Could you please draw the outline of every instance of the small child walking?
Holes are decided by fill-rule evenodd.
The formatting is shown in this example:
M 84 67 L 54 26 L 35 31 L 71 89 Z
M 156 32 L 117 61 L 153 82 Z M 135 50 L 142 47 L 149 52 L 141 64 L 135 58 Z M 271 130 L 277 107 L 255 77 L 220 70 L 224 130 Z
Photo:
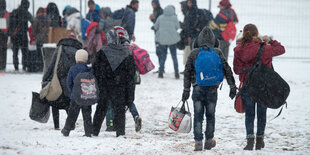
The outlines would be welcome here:
M 84 136 L 89 137 L 91 137 L 92 131 L 92 121 L 91 114 L 92 112 L 91 105 L 86 106 L 82 106 L 76 103 L 74 94 L 73 90 L 74 82 L 75 77 L 80 73 L 86 73 L 88 72 L 93 74 L 93 69 L 87 66 L 86 64 L 88 60 L 88 52 L 82 49 L 81 49 L 76 52 L 75 56 L 76 64 L 70 68 L 67 79 L 67 87 L 71 95 L 70 98 L 71 100 L 67 118 L 65 124 L 64 128 L 60 132 L 65 136 L 69 136 L 70 130 L 74 130 L 75 126 L 80 110 L 81 108 L 83 117 L 85 134 Z

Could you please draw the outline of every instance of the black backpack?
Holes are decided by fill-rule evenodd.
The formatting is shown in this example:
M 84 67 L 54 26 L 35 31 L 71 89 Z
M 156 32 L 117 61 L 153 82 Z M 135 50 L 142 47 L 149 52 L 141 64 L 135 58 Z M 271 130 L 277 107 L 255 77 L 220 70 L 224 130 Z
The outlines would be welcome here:
M 96 80 L 95 76 L 91 73 L 90 72 L 86 72 L 84 73 L 80 73 L 75 77 L 74 82 L 73 91 L 74 95 L 74 99 L 77 104 L 81 106 L 87 106 L 95 104 L 98 101 L 99 97 L 99 89 Z
M 257 103 L 262 104 L 269 108 L 276 109 L 280 107 L 285 104 L 286 104 L 286 100 L 290 92 L 290 88 L 287 82 L 276 72 L 271 68 L 261 62 L 260 60 L 263 50 L 264 44 L 262 44 L 257 55 L 257 60 L 252 67 L 249 72 L 244 82 L 247 85 L 245 85 L 247 92 L 249 96 L 253 101 Z

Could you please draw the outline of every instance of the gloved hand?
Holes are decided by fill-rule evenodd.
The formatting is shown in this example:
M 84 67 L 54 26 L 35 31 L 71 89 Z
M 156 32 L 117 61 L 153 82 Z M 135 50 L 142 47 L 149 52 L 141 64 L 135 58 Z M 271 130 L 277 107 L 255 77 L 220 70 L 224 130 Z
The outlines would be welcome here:
M 229 96 L 232 100 L 236 95 L 236 90 L 237 90 L 236 86 L 234 86 L 230 88 L 230 91 Z
M 188 90 L 183 90 L 182 99 L 183 103 L 184 102 L 188 99 L 190 95 L 190 91 Z

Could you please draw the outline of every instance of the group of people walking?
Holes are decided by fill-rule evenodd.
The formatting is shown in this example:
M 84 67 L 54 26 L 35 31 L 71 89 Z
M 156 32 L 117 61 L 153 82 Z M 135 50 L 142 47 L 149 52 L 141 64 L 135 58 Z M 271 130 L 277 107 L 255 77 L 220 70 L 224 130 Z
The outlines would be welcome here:
M 87 19 L 97 23 L 94 34 L 100 34 L 101 46 L 93 51 L 83 47 L 82 43 L 74 38 L 66 38 L 59 41 L 50 65 L 42 80 L 42 88 L 49 83 L 56 72 L 63 91 L 59 98 L 55 101 L 43 100 L 48 104 L 52 105 L 55 129 L 59 129 L 59 114 L 58 109 L 65 109 L 68 115 L 65 125 L 61 132 L 65 136 L 69 136 L 70 132 L 75 129 L 75 125 L 80 109 L 82 109 L 86 137 L 98 136 L 104 119 L 108 113 L 109 105 L 114 111 L 113 122 L 117 137 L 125 134 L 125 114 L 127 110 L 133 113 L 138 113 L 134 103 L 135 95 L 135 87 L 136 65 L 132 53 L 131 41 L 135 41 L 134 29 L 135 25 L 135 14 L 139 7 L 139 0 L 133 0 L 125 9 L 120 26 L 114 26 L 111 19 L 112 11 L 108 8 L 99 9 L 93 1 L 89 0 L 88 5 L 90 9 L 87 15 Z M 214 19 L 211 13 L 210 19 L 201 18 L 209 15 L 206 10 L 198 9 L 196 0 L 187 0 L 180 3 L 184 17 L 184 21 L 180 23 L 175 12 L 175 6 L 169 5 L 162 9 L 159 0 L 152 0 L 153 13 L 149 17 L 154 24 L 152 28 L 155 33 L 156 52 L 159 62 L 158 77 L 163 79 L 165 71 L 165 63 L 167 55 L 167 51 L 169 47 L 172 56 L 176 80 L 180 78 L 176 53 L 177 46 L 181 41 L 184 45 L 184 87 L 182 95 L 182 101 L 189 100 L 191 87 L 193 85 L 192 96 L 194 111 L 194 129 L 195 151 L 209 150 L 216 146 L 215 134 L 215 114 L 218 97 L 217 90 L 220 84 L 208 85 L 200 85 L 197 80 L 210 78 L 196 73 L 197 67 L 196 61 L 203 51 L 211 51 L 215 52 L 222 68 L 222 73 L 230 87 L 229 98 L 234 99 L 237 92 L 236 84 L 231 67 L 227 61 L 230 42 L 225 40 L 222 35 L 229 21 L 238 22 L 237 16 L 229 0 L 221 0 L 218 6 L 220 11 Z M 248 24 L 244 26 L 241 39 L 237 40 L 237 45 L 234 49 L 233 70 L 238 76 L 241 83 L 249 72 L 245 69 L 254 64 L 260 45 L 265 44 L 261 58 L 261 62 L 272 68 L 272 57 L 286 53 L 284 48 L 277 40 L 271 40 L 267 35 L 260 38 L 257 27 L 253 24 Z M 1 29 L 0 36 L 1 40 L 1 53 L 0 70 L 6 69 L 2 59 L 3 51 L 7 47 L 2 44 L 10 35 L 13 42 L 14 60 L 15 69 L 18 70 L 18 63 L 17 52 L 19 47 L 26 49 L 28 45 L 27 33 L 28 27 L 26 23 L 33 20 L 28 12 L 29 4 L 28 0 L 22 0 L 20 7 L 11 13 L 17 14 L 18 19 L 10 19 L 9 29 Z M 255 104 L 247 93 L 242 93 L 245 109 L 245 121 L 247 144 L 243 150 L 253 150 L 255 143 L 255 149 L 259 150 L 265 146 L 264 139 L 267 107 L 257 103 L 257 131 L 254 135 Z M 57 6 L 51 2 L 46 9 L 40 8 L 34 21 L 33 32 L 37 39 L 36 44 L 40 47 L 46 40 L 46 31 L 43 30 L 45 25 L 56 26 L 70 25 L 70 16 L 78 11 L 68 5 L 63 12 L 65 19 L 61 19 Z M 74 100 L 74 80 L 77 75 L 85 72 L 93 74 L 96 78 L 100 92 L 95 114 L 93 120 L 91 116 L 91 106 L 80 106 Z M 5 0 L 0 0 L 0 17 L 8 17 L 5 8 Z M 140 116 L 134 116 L 137 131 L 141 130 L 141 120 Z M 204 115 L 206 116 L 205 142 L 203 143 L 202 127 Z M 58 64 L 55 64 L 59 51 L 63 50 Z M 177 32 L 179 28 L 183 29 L 181 35 Z M 55 65 L 61 66 L 54 72 Z

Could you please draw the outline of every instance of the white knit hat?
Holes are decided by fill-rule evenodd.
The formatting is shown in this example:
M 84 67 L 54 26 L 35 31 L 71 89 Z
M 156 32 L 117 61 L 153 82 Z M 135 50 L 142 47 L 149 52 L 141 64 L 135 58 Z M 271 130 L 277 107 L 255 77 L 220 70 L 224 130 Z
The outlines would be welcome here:
M 75 55 L 75 58 L 76 62 L 82 62 L 86 63 L 88 60 L 88 52 L 86 50 L 82 49 L 79 50 L 78 49 Z

